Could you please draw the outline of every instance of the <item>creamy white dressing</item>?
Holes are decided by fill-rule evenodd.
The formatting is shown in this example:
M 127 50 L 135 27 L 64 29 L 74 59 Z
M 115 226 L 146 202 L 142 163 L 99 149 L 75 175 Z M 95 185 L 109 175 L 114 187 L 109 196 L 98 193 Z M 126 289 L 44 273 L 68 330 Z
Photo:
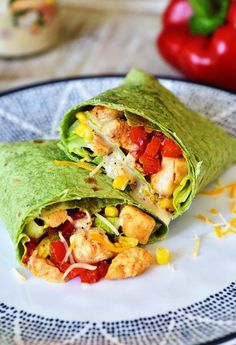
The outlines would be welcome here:
M 152 202 L 149 196 L 143 193 L 143 189 L 145 188 L 148 193 L 147 186 L 143 183 L 139 183 L 130 193 L 130 195 L 141 204 L 142 204 L 144 208 L 151 212 L 166 224 L 168 225 L 170 223 L 171 217 L 171 213 L 164 209 L 160 208 L 160 206 L 156 203 Z
M 130 175 L 130 173 L 127 168 L 125 164 L 125 158 L 116 148 L 111 154 L 104 157 L 103 162 L 103 166 L 106 172 L 107 176 L 113 179 L 114 179 L 119 175 L 126 175 L 126 176 Z
M 89 230 L 92 225 L 92 219 L 88 211 L 86 210 L 84 210 L 82 211 L 86 213 L 86 217 L 84 217 L 80 219 L 74 221 L 74 225 L 77 231 L 85 230 Z

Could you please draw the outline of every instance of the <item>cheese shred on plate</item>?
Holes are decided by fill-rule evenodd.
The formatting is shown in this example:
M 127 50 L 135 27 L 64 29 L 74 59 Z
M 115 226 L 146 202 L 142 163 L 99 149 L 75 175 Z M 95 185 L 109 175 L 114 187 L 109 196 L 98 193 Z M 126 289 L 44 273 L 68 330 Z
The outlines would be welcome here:
M 236 205 L 234 199 L 230 204 L 230 210 L 232 214 L 236 214 Z
M 194 247 L 192 253 L 193 256 L 197 256 L 199 255 L 200 243 L 200 237 L 197 235 L 195 235 L 194 238 Z
M 211 219 L 204 215 L 200 214 L 199 215 L 198 213 L 197 218 L 203 222 L 210 224 L 214 223 L 213 222 Z
M 221 238 L 226 236 L 230 234 L 236 234 L 236 217 L 235 219 L 236 211 L 236 203 L 235 199 L 236 195 L 236 182 L 229 184 L 200 192 L 200 194 L 211 196 L 219 195 L 227 190 L 229 190 L 228 196 L 230 199 L 230 204 L 229 209 L 234 218 L 228 221 L 225 218 L 217 209 L 213 208 L 210 209 L 210 213 L 213 215 L 218 215 L 221 221 L 217 223 L 216 223 L 210 219 L 206 216 L 201 214 L 197 215 L 197 218 L 203 222 L 212 224 L 215 233 L 218 238 Z
M 230 189 L 229 192 L 230 197 L 234 196 L 236 192 L 236 182 L 229 184 L 219 187 L 208 190 L 204 190 L 200 192 L 200 194 L 205 195 L 211 196 L 215 196 L 220 194 L 224 192 L 228 189 Z

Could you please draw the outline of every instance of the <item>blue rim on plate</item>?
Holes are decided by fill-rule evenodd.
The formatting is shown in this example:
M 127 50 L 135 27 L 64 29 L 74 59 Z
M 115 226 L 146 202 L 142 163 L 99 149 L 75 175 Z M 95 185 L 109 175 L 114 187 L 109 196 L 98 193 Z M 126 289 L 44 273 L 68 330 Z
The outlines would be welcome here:
M 40 86 L 56 83 L 70 81 L 88 79 L 92 79 L 97 78 L 95 79 L 106 78 L 124 78 L 126 74 L 115 74 L 110 74 L 89 75 L 77 76 L 66 77 L 58 78 L 54 78 L 39 82 L 33 82 L 26 85 L 21 86 L 17 87 L 11 87 L 5 91 L 0 91 L 0 97 L 3 96 L 16 92 Z M 208 87 L 214 89 L 221 91 L 224 91 L 233 95 L 235 95 L 236 93 L 225 88 L 221 88 L 210 84 L 197 82 L 187 79 L 175 77 L 171 77 L 163 75 L 155 75 L 156 78 L 166 80 L 180 81 L 191 84 Z
M 147 317 L 135 318 L 131 320 L 91 322 L 93 321 L 72 321 L 55 318 L 47 317 L 27 312 L 14 306 L 10 306 L 0 299 L 0 345 L 8 345 L 14 342 L 17 344 L 37 344 L 41 341 L 42 344 L 51 344 L 55 342 L 57 344 L 115 344 L 157 344 L 167 345 L 171 344 L 217 345 L 221 344 L 236 337 L 235 324 L 233 321 L 236 315 L 236 283 L 232 282 L 218 292 L 208 296 L 200 301 L 175 310 Z M 68 83 L 74 81 L 99 80 L 103 79 L 122 78 L 123 74 L 122 75 L 87 76 L 53 80 L 37 83 L 8 90 L 0 93 L 0 109 L 1 107 L 1 101 L 15 93 L 17 94 L 25 91 L 63 83 Z M 189 81 L 164 77 L 159 77 L 164 81 L 172 83 L 182 82 L 212 90 L 225 92 L 225 91 L 218 88 L 214 88 L 204 85 L 193 83 Z M 214 338 L 208 341 L 209 335 L 216 335 Z M 199 342 L 193 342 L 192 339 L 199 339 Z M 234 93 L 226 92 L 235 97 Z M 79 333 L 79 339 L 75 338 Z M 4 106 L 7 107 L 8 100 Z M 20 135 L 17 131 L 15 135 Z M 165 333 L 165 339 L 162 337 Z M 22 137 L 18 137 L 18 141 Z M 20 330 L 20 334 L 16 333 Z

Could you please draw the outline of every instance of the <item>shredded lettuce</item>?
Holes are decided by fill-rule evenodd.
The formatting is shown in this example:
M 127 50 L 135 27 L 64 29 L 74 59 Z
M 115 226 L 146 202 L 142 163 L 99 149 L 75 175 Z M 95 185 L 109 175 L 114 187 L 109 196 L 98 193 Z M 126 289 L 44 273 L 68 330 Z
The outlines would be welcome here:
M 97 213 L 95 215 L 96 217 L 94 222 L 94 226 L 100 227 L 106 231 L 108 233 L 112 235 L 117 235 L 118 237 L 119 233 L 118 229 L 119 227 L 119 219 L 118 217 L 114 217 L 113 220 L 111 217 L 107 218 Z
M 158 222 L 150 237 L 148 241 L 148 244 L 152 244 L 157 242 L 158 241 L 162 240 L 166 238 L 168 234 L 168 230 L 167 227 L 159 223 Z
M 188 173 L 188 175 L 184 177 L 180 184 L 175 190 L 173 194 L 173 203 L 175 210 L 176 215 L 182 214 L 181 213 L 181 208 L 182 204 L 186 202 L 191 193 L 192 189 L 192 179 L 190 175 Z

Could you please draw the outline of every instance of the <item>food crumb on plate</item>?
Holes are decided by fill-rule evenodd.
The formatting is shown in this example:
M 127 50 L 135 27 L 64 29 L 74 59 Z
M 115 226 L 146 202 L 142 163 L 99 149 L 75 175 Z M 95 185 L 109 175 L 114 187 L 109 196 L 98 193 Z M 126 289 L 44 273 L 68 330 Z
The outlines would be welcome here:
M 25 277 L 26 276 L 22 274 L 21 269 L 13 267 L 12 270 L 13 271 L 15 275 L 20 281 L 24 282 L 28 279 Z

